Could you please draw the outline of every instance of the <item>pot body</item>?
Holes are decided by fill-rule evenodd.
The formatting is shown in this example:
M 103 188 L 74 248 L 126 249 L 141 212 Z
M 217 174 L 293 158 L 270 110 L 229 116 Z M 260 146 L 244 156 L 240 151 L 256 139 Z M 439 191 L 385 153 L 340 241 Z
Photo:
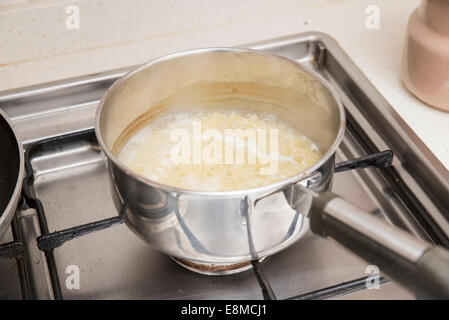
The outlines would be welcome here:
M 124 219 L 128 227 L 143 240 L 160 250 L 172 256 L 194 261 L 208 263 L 234 263 L 252 260 L 273 254 L 287 247 L 303 236 L 309 229 L 309 221 L 307 217 L 312 201 L 312 196 L 302 191 L 297 184 L 292 184 L 280 191 L 275 190 L 269 196 L 253 194 L 229 196 L 207 196 L 178 192 L 172 192 L 146 185 L 130 176 L 115 165 L 112 161 L 107 161 L 110 169 L 111 182 L 114 186 L 115 204 L 118 212 L 127 198 L 127 208 Z M 309 187 L 318 192 L 327 191 L 331 188 L 334 163 L 334 158 L 332 157 L 316 171 L 324 175 L 317 181 L 310 182 L 310 179 L 303 179 L 302 183 L 309 180 Z
M 449 0 L 424 0 L 419 8 L 414 11 L 409 19 L 405 44 L 402 68 L 402 78 L 405 85 L 410 91 L 423 101 L 432 106 L 445 111 L 449 111 Z
M 256 259 L 282 250 L 303 236 L 309 230 L 307 214 L 311 206 L 312 196 L 304 191 L 300 184 L 318 192 L 325 192 L 331 187 L 334 165 L 334 155 L 344 133 L 345 119 L 344 110 L 337 97 L 325 80 L 313 75 L 313 70 L 305 70 L 297 63 L 278 56 L 246 49 L 213 48 L 183 52 L 154 60 L 125 76 L 111 87 L 100 103 L 95 122 L 96 133 L 99 143 L 106 155 L 116 207 L 119 211 L 125 204 L 124 219 L 128 227 L 142 239 L 164 253 L 180 258 L 203 263 L 234 263 Z M 153 116 L 197 109 L 204 110 L 229 108 L 265 112 L 269 112 L 294 126 L 314 142 L 323 155 L 317 163 L 303 172 L 280 182 L 258 188 L 225 192 L 207 192 L 174 188 L 147 179 L 131 171 L 116 158 L 117 153 L 130 136 L 151 120 Z

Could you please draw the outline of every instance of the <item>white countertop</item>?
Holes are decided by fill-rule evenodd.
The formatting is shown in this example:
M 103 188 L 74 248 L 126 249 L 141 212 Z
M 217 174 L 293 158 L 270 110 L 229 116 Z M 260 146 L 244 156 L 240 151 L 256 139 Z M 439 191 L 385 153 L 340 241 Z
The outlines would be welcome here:
M 419 4 L 419 0 L 230 0 L 75 0 L 71 1 L 61 0 L 0 0 L 0 91 L 142 63 L 155 57 L 176 51 L 198 47 L 221 46 L 234 46 L 307 31 L 319 31 L 327 33 L 336 39 L 353 60 L 442 163 L 449 169 L 449 114 L 429 107 L 417 99 L 404 88 L 399 78 L 399 70 L 407 20 L 410 14 Z M 71 4 L 78 5 L 80 12 L 80 29 L 69 30 L 65 24 L 68 15 L 64 9 Z M 364 25 L 368 15 L 365 11 L 368 5 L 377 5 L 380 10 L 380 29 L 369 29 Z

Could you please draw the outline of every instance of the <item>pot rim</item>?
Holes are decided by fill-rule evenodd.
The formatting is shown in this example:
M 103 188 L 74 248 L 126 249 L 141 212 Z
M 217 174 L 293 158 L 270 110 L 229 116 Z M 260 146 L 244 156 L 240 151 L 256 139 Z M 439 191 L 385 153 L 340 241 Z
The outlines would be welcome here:
M 108 160 L 112 162 L 125 173 L 135 179 L 149 186 L 160 189 L 166 192 L 211 197 L 234 197 L 238 196 L 245 197 L 249 194 L 263 194 L 271 191 L 275 189 L 281 189 L 289 185 L 296 183 L 309 176 L 330 159 L 334 154 L 339 146 L 344 135 L 346 117 L 344 108 L 340 98 L 334 88 L 330 85 L 328 81 L 318 74 L 312 68 L 308 68 L 295 61 L 279 55 L 262 51 L 244 48 L 216 47 L 209 47 L 207 48 L 191 49 L 177 52 L 153 59 L 147 62 L 126 74 L 116 81 L 106 92 L 103 96 L 96 111 L 94 124 L 95 134 L 101 148 Z M 320 82 L 330 93 L 337 104 L 340 120 L 338 133 L 332 144 L 321 158 L 310 167 L 291 177 L 271 184 L 254 188 L 225 191 L 205 191 L 190 189 L 179 188 L 157 182 L 147 178 L 133 171 L 116 158 L 105 143 L 102 136 L 100 126 L 100 120 L 104 106 L 106 102 L 114 91 L 125 81 L 135 74 L 160 62 L 169 60 L 188 55 L 208 53 L 206 52 L 230 52 L 247 53 L 267 56 L 274 59 L 281 59 L 306 72 Z

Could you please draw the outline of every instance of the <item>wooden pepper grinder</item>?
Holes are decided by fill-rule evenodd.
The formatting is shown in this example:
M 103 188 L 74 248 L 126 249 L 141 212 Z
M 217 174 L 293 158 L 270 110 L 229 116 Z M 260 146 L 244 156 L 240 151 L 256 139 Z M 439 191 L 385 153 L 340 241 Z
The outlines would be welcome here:
M 409 19 L 406 38 L 402 69 L 402 78 L 406 87 L 421 100 L 434 107 L 449 112 L 449 0 L 422 0 L 421 6 L 414 11 Z

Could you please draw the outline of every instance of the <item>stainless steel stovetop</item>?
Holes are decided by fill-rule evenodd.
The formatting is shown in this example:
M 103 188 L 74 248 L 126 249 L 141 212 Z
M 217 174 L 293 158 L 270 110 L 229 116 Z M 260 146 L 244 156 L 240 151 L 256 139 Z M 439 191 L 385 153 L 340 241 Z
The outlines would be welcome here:
M 104 158 L 94 138 L 68 140 L 62 135 L 92 128 L 95 109 L 102 95 L 110 85 L 130 68 L 32 87 L 0 94 L 0 105 L 11 118 L 26 149 L 34 148 L 36 143 L 50 137 L 59 137 L 59 142 L 48 147 L 41 147 L 27 155 L 34 172 L 34 196 L 42 202 L 45 218 L 39 217 L 36 210 L 24 203 L 18 211 L 12 227 L 1 244 L 21 240 L 27 253 L 18 258 L 0 259 L 0 299 L 36 298 L 41 299 L 61 298 L 66 299 L 263 299 L 259 283 L 251 270 L 235 275 L 220 277 L 199 275 L 180 267 L 169 257 L 150 247 L 139 239 L 124 224 L 115 226 L 68 241 L 52 251 L 44 252 L 37 247 L 37 239 L 42 233 L 53 232 L 96 221 L 117 216 L 112 200 Z M 255 49 L 266 50 L 286 56 L 313 67 L 337 89 L 347 110 L 348 129 L 337 155 L 337 162 L 355 158 L 380 150 L 391 149 L 395 155 L 392 169 L 387 171 L 380 169 L 361 169 L 335 174 L 333 191 L 343 196 L 363 209 L 380 216 L 422 238 L 445 245 L 449 245 L 449 201 L 449 173 L 398 116 L 333 40 L 324 34 L 308 33 L 251 45 Z M 393 282 L 383 278 L 380 289 L 367 290 L 365 284 L 367 263 L 330 241 L 309 234 L 294 245 L 264 261 L 259 267 L 278 299 L 334 298 L 341 299 L 408 299 L 414 296 Z M 73 271 L 73 265 L 80 269 L 80 289 L 71 289 L 66 283 Z

